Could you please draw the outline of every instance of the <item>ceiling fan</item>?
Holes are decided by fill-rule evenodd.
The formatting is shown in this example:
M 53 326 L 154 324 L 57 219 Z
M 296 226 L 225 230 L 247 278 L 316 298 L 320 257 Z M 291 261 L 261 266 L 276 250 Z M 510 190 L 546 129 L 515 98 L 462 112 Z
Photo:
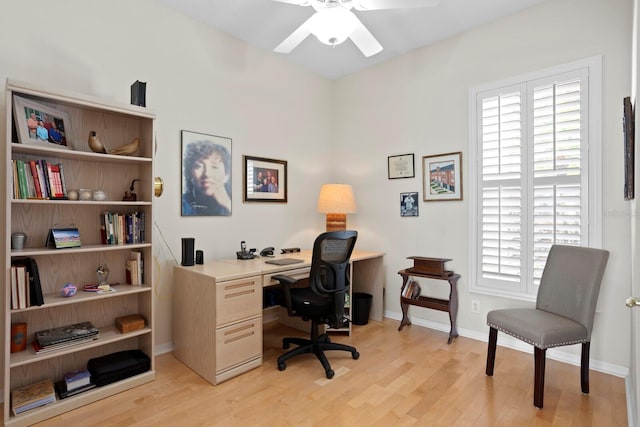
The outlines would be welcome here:
M 366 57 L 374 55 L 383 50 L 382 46 L 362 23 L 352 11 L 352 9 L 359 11 L 412 8 L 436 6 L 440 0 L 274 0 L 274 1 L 302 6 L 311 6 L 317 11 L 275 48 L 274 52 L 285 53 L 290 52 L 312 33 L 323 43 L 332 46 L 343 43 L 347 38 L 351 38 L 354 43 Z

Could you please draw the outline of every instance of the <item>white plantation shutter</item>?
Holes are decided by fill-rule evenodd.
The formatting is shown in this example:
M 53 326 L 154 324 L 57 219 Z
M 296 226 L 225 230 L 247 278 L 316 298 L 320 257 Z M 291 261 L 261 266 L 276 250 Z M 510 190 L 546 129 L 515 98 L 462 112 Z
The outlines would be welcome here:
M 588 142 L 588 67 L 574 71 L 532 79 L 475 93 L 475 137 L 472 141 L 476 155 L 474 191 L 475 195 L 474 212 L 476 229 L 474 235 L 475 290 L 484 289 L 515 295 L 535 296 L 550 247 L 554 244 L 588 246 L 589 183 Z

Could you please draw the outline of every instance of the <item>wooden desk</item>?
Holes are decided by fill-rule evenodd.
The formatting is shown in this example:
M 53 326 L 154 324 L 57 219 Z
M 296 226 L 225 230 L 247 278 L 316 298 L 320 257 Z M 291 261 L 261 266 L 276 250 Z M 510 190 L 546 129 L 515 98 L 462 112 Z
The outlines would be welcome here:
M 408 309 L 409 305 L 413 305 L 448 312 L 450 320 L 451 328 L 448 340 L 448 345 L 452 342 L 454 338 L 458 336 L 456 325 L 456 320 L 458 307 L 457 286 L 457 282 L 460 277 L 460 274 L 452 274 L 448 276 L 435 275 L 423 273 L 418 273 L 411 269 L 405 269 L 398 272 L 403 278 L 403 282 L 400 294 L 400 300 L 403 316 L 398 331 L 402 330 L 405 325 L 411 325 L 408 315 Z M 411 276 L 428 278 L 438 280 L 447 280 L 450 286 L 450 294 L 448 300 L 441 299 L 425 296 L 420 296 L 416 298 L 404 298 L 402 294 Z
M 178 359 L 212 384 L 216 384 L 262 365 L 262 288 L 278 284 L 271 277 L 277 274 L 285 274 L 298 278 L 308 277 L 311 264 L 312 251 L 306 250 L 299 253 L 279 255 L 274 258 L 258 258 L 251 260 L 238 260 L 234 259 L 214 261 L 190 267 L 176 266 L 174 270 L 173 327 L 174 354 Z M 351 292 L 365 292 L 373 295 L 370 318 L 382 321 L 384 281 L 383 253 L 354 250 L 351 259 Z M 266 264 L 265 261 L 279 258 L 297 258 L 303 262 L 284 266 Z

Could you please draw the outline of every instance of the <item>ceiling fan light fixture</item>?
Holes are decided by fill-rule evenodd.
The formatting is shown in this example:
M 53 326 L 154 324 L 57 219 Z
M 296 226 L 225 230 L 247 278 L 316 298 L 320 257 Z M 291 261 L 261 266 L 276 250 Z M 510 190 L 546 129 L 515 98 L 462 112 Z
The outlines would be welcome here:
M 343 43 L 352 33 L 358 24 L 358 19 L 351 11 L 341 7 L 334 7 L 320 10 L 314 15 L 313 24 L 311 30 L 313 34 L 317 37 L 319 41 L 327 45 L 334 46 Z

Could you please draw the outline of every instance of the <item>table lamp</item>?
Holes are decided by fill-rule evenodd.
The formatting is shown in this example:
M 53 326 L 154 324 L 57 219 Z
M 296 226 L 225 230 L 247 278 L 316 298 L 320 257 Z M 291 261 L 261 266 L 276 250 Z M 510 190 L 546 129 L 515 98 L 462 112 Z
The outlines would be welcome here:
M 318 212 L 326 213 L 326 232 L 346 230 L 346 214 L 356 212 L 356 206 L 352 186 L 345 184 L 325 184 L 321 186 L 317 208 Z

